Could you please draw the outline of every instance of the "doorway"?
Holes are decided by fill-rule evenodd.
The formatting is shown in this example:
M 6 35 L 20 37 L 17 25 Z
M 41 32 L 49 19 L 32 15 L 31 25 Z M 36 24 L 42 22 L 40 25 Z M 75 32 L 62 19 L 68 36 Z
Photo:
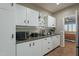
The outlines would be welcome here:
M 71 16 L 64 17 L 64 40 L 65 42 L 64 43 L 65 47 L 69 52 L 70 55 L 72 55 L 76 56 L 76 31 L 77 33 L 76 24 L 77 26 L 76 21 L 76 16 L 74 15 L 69 15 Z

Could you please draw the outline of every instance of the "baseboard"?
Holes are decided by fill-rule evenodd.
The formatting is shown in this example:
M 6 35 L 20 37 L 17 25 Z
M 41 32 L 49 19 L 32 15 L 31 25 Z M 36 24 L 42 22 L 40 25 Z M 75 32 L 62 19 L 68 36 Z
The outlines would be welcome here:
M 57 47 L 53 49 L 44 55 L 42 56 L 46 56 L 50 53 L 56 49 L 60 47 L 61 46 L 57 46 Z

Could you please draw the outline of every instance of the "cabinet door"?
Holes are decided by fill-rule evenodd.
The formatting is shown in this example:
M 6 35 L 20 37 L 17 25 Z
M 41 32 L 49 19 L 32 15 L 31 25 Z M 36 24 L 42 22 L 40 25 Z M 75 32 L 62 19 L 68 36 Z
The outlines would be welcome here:
M 47 21 L 47 15 L 43 13 L 40 12 L 39 15 L 40 19 L 39 17 L 39 26 L 43 26 L 46 27 L 47 26 L 46 23 L 47 25 L 46 19 Z
M 42 44 L 42 39 L 38 40 L 27 42 L 19 44 L 17 44 L 17 55 L 20 56 L 42 56 L 42 46 L 41 42 Z
M 44 55 L 53 49 L 53 45 L 52 42 L 51 37 L 47 37 L 49 38 L 44 38 L 42 42 L 43 42 L 42 45 L 42 55 Z
M 16 4 L 16 19 L 17 17 L 16 21 L 16 25 L 21 25 L 21 26 L 26 24 L 26 19 L 27 21 L 26 16 L 27 18 L 26 13 L 26 7 Z
M 44 17 L 43 13 L 39 13 L 39 26 L 44 26 Z
M 24 42 L 26 43 L 17 44 L 17 56 L 32 56 L 33 55 L 32 51 L 33 53 L 34 49 L 32 46 L 32 42 Z
M 39 13 L 36 11 L 29 8 L 27 8 L 27 19 L 30 27 L 31 26 L 38 26 L 38 19 Z
M 8 56 L 13 55 L 11 56 L 15 55 L 15 5 L 13 4 L 5 3 L 3 4 L 4 3 L 0 4 L 0 55 L 5 56 L 3 55 Z
M 54 47 L 53 46 L 53 42 L 52 37 L 48 37 L 48 46 L 49 44 L 48 50 L 51 51 Z
M 56 40 L 55 36 L 53 36 L 51 37 L 53 49 L 55 48 L 56 42 L 55 44 Z
M 57 44 L 55 45 L 59 46 L 60 44 L 60 35 L 56 35 L 56 42 Z
M 52 27 L 52 17 L 50 16 L 48 16 L 48 27 Z
M 49 46 L 48 43 L 48 39 L 46 38 L 43 39 L 42 48 L 42 55 L 45 55 L 48 51 L 49 47 L 48 49 Z
M 42 18 L 40 18 L 39 21 L 39 26 L 44 26 L 44 22 Z
M 45 25 L 43 26 L 48 27 L 48 18 L 46 14 L 44 17 L 44 23 Z
M 34 49 L 32 50 L 35 50 L 31 53 L 33 53 L 33 56 L 42 56 L 42 39 L 37 40 L 33 41 L 33 47 Z
M 53 44 L 54 48 L 55 48 L 60 45 L 60 35 L 57 35 L 52 37 L 53 41 Z
M 56 27 L 56 18 L 54 17 L 52 17 L 52 27 Z
M 56 25 L 56 19 L 54 17 L 50 16 L 48 16 L 48 27 L 55 27 Z

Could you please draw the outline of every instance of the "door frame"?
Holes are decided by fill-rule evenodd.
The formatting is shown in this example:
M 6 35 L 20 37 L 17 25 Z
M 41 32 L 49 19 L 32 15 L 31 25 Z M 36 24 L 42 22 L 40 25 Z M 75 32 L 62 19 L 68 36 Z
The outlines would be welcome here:
M 75 9 L 75 14 L 70 15 L 63 17 L 63 38 L 62 47 L 65 47 L 65 35 L 64 37 L 65 32 L 64 27 L 65 23 L 65 19 L 66 17 L 75 16 L 76 24 L 77 25 L 77 11 Z M 77 27 L 76 25 L 76 29 L 77 29 Z M 77 32 L 78 31 L 76 31 L 76 32 Z
M 78 11 L 79 9 L 76 9 L 75 13 L 76 17 L 76 26 L 77 24 L 76 29 L 77 29 L 76 34 L 76 54 L 78 57 L 79 52 L 78 54 L 78 47 L 77 49 L 78 43 Z

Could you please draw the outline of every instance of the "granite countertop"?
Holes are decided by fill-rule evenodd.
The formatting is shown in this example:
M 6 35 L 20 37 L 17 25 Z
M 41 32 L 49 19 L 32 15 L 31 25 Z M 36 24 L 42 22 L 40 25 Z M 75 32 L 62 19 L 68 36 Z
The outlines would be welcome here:
M 16 40 L 16 44 L 18 44 L 31 41 L 37 40 L 49 37 L 59 35 L 61 34 L 54 34 L 52 35 L 43 36 L 37 37 L 32 37 L 25 40 L 19 41 L 20 40 Z

